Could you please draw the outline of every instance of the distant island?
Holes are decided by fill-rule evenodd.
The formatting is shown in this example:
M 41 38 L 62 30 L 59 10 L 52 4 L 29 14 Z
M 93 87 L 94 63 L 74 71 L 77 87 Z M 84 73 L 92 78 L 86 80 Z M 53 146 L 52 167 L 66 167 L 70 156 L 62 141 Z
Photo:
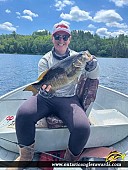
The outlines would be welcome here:
M 117 37 L 108 37 L 110 38 L 103 37 L 103 38 L 94 33 L 94 35 L 89 32 L 87 32 L 74 30 L 71 32 L 72 38 L 70 45 L 70 48 L 76 51 L 80 51 L 89 50 L 91 54 L 93 54 L 98 57 L 104 57 L 123 58 L 128 58 L 128 36 L 121 34 Z M 42 55 L 50 51 L 53 46 L 51 39 L 51 34 L 49 31 L 45 30 L 46 31 L 38 32 L 33 32 L 32 35 L 22 35 L 18 34 L 14 31 L 10 34 L 4 34 L 0 35 L 0 53 L 7 53 L 14 54 L 12 53 L 23 54 L 29 54 Z

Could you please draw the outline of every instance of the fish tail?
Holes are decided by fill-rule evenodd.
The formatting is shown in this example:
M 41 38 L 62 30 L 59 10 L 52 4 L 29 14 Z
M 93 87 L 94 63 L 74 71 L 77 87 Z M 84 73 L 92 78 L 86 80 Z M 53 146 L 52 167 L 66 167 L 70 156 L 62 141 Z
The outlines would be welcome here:
M 35 95 L 38 93 L 38 90 L 31 85 L 27 86 L 23 91 L 32 91 L 34 96 Z

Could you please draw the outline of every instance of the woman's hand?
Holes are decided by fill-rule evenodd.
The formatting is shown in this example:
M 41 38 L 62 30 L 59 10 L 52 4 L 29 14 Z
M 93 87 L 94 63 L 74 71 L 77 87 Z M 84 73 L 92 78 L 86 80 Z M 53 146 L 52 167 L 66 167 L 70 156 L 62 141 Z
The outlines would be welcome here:
M 46 86 L 48 85 L 42 85 L 42 86 L 39 91 L 39 95 L 40 95 L 45 98 L 52 98 L 54 96 L 52 95 L 54 94 L 50 93 L 51 87 L 51 85 Z
M 42 87 L 41 88 L 47 92 L 49 92 L 51 88 L 51 85 L 46 86 L 48 85 L 42 85 Z

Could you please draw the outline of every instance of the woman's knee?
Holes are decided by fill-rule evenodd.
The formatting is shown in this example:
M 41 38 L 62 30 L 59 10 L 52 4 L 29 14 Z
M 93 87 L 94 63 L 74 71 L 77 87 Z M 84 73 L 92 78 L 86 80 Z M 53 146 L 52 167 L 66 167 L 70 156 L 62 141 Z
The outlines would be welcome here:
M 23 123 L 27 122 L 28 123 L 32 121 L 33 119 L 32 112 L 30 108 L 27 108 L 23 106 L 25 105 L 21 105 L 18 110 L 16 116 L 16 122 L 20 122 L 18 123 L 22 122 Z
M 32 96 L 32 97 L 25 101 L 19 108 L 17 112 L 17 116 L 21 116 L 28 115 L 28 116 L 33 114 L 37 112 L 37 98 L 34 96 Z
M 83 124 L 78 125 L 80 126 L 76 126 L 74 130 L 76 134 L 77 132 L 78 136 L 81 136 L 83 138 L 88 138 L 90 134 L 90 124 L 89 123 L 85 123 Z
M 90 134 L 90 124 L 88 123 L 84 125 L 81 129 L 82 133 L 87 133 L 85 134 L 89 136 Z

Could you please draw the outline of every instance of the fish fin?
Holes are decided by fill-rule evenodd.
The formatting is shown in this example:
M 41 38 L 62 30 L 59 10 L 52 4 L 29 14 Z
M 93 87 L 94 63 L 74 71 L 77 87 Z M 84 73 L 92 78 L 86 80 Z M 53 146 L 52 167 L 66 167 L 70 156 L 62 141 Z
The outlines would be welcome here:
M 38 90 L 36 89 L 31 85 L 27 86 L 23 91 L 32 91 L 34 96 L 35 95 L 38 93 Z
M 38 93 L 38 90 L 33 86 L 37 83 L 44 77 L 48 70 L 47 70 L 45 71 L 38 77 L 37 81 L 34 82 L 30 85 L 26 87 L 23 91 L 32 91 L 34 96 L 35 95 Z
M 40 81 L 45 75 L 48 71 L 47 69 L 46 71 L 45 71 L 38 77 L 37 81 Z

